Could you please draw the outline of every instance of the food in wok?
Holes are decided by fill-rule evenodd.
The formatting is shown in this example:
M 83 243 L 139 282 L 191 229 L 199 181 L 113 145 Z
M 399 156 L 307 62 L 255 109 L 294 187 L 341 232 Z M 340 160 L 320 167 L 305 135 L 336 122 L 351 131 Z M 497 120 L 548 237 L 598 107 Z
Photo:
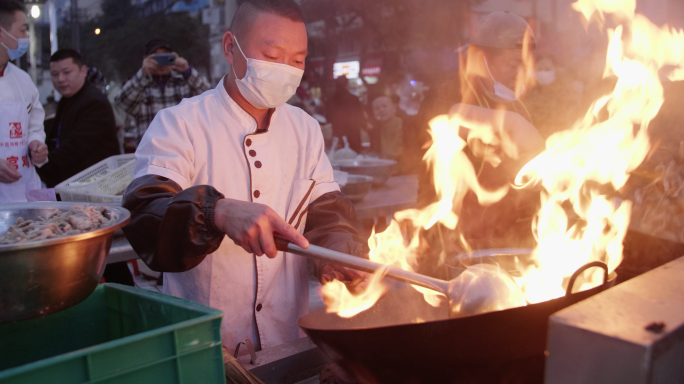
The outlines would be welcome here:
M 50 239 L 54 238 L 74 235 L 98 229 L 109 225 L 115 221 L 115 218 L 109 219 L 103 215 L 106 207 L 98 206 L 85 206 L 77 205 L 64 212 L 56 208 L 47 218 L 42 218 L 35 220 L 25 220 L 21 217 L 17 218 L 15 225 L 10 226 L 6 232 L 0 235 L 0 245 L 5 245 Z

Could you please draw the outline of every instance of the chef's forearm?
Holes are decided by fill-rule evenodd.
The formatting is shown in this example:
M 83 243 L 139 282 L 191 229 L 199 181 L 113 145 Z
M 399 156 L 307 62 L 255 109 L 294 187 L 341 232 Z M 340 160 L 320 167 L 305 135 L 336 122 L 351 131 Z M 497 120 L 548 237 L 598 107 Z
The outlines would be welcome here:
M 368 248 L 365 241 L 358 233 L 356 229 L 356 214 L 352 204 L 345 195 L 337 191 L 324 194 L 313 202 L 309 204 L 306 225 L 304 235 L 311 244 L 341 252 L 367 258 Z
M 125 235 L 140 258 L 153 270 L 164 272 L 182 272 L 194 268 L 209 254 L 217 250 L 225 235 L 216 229 L 213 218 L 213 209 L 215 202 L 224 196 L 211 186 L 196 186 L 184 190 L 176 183 L 164 177 L 153 175 L 147 175 L 134 180 L 124 193 L 123 206 L 131 211 L 131 221 L 124 229 Z

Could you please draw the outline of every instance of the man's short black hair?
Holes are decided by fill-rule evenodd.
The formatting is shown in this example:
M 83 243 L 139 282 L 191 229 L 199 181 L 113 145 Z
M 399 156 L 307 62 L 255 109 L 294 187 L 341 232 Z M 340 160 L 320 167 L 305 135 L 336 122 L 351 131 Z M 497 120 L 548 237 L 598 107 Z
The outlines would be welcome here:
M 156 50 L 160 48 L 165 48 L 169 50 L 169 53 L 173 51 L 170 44 L 165 39 L 159 38 L 154 38 L 147 42 L 144 48 L 144 57 L 148 56 Z
M 293 0 L 247 0 L 241 4 L 235 14 L 231 23 L 230 31 L 235 35 L 240 35 L 244 33 L 246 29 L 253 21 L 255 15 L 259 12 L 265 12 L 275 14 L 295 22 L 300 22 L 304 23 L 304 17 L 301 9 L 297 3 Z
M 344 89 L 348 89 L 349 87 L 349 81 L 346 75 L 341 75 L 335 79 L 335 84 L 338 91 Z
M 79 67 L 83 66 L 84 62 L 82 57 L 79 52 L 71 48 L 64 48 L 58 50 L 52 55 L 50 59 L 50 63 L 55 62 L 61 61 L 66 59 L 71 58 L 75 64 Z
M 15 0 L 0 0 L 0 26 L 6 30 L 10 29 L 14 21 L 15 12 L 20 11 L 26 14 L 26 10 L 22 2 Z

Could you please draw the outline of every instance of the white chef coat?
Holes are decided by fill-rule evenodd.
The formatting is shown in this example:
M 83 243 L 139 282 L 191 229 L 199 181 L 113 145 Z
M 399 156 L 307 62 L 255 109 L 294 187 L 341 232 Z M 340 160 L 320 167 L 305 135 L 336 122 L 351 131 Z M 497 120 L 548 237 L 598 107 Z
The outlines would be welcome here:
M 8 62 L 4 71 L 4 75 L 0 77 L 0 103 L 24 102 L 29 113 L 28 140 L 29 143 L 36 140 L 44 144 L 46 135 L 43 128 L 44 124 L 45 113 L 43 107 L 40 102 L 40 97 L 39 92 L 28 74 L 10 62 Z
M 221 81 L 216 88 L 158 113 L 146 132 L 136 153 L 135 177 L 152 174 L 170 178 L 184 189 L 198 185 L 210 185 L 229 198 L 266 204 L 303 233 L 308 204 L 324 194 L 340 189 L 333 179 L 333 170 L 324 152 L 324 143 L 319 124 L 301 109 L 286 104 L 275 109 L 267 132 L 256 133 L 256 121 L 241 108 L 227 93 Z M 306 260 L 300 256 L 279 252 L 276 258 L 258 257 L 248 253 L 226 237 L 218 250 L 204 259 L 197 267 L 183 273 L 164 273 L 164 293 L 186 298 L 223 311 L 224 315 L 221 331 L 223 343 L 232 350 L 246 336 L 262 348 L 270 348 L 303 336 L 296 323 L 297 319 L 308 312 L 308 282 Z
M 0 183 L 0 203 L 21 202 L 26 202 L 25 189 L 40 189 L 40 181 L 33 164 L 28 158 L 28 145 L 34 141 L 45 142 L 45 132 L 43 128 L 45 113 L 39 99 L 39 92 L 28 74 L 10 62 L 8 62 L 3 74 L 0 78 L 0 104 L 2 112 L 0 128 L 0 158 L 13 158 L 15 167 L 23 175 L 20 180 L 11 184 Z M 20 121 L 25 118 L 24 124 Z M 22 127 L 25 123 L 27 127 Z

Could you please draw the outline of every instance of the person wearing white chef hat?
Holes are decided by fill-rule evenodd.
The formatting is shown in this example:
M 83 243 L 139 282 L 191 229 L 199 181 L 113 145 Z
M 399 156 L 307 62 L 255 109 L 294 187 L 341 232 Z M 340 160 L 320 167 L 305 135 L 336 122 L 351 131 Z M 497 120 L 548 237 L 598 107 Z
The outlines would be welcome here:
M 28 74 L 10 62 L 19 58 L 25 54 L 28 48 L 27 21 L 23 4 L 14 0 L 0 0 L 0 203 L 27 202 L 26 194 L 27 190 L 41 189 L 40 179 L 33 165 L 42 165 L 47 161 L 48 149 L 45 143 L 45 133 L 43 129 L 44 111 L 39 99 L 39 93 Z
M 224 55 L 232 68 L 216 88 L 157 113 L 136 152 L 135 179 L 124 193 L 123 205 L 132 212 L 132 220 L 124 231 L 134 249 L 151 269 L 164 272 L 163 292 L 196 301 L 223 311 L 222 338 L 224 345 L 233 350 L 244 338 L 250 338 L 257 348 L 269 348 L 304 336 L 295 322 L 308 311 L 308 274 L 306 261 L 303 257 L 276 251 L 274 233 L 304 247 L 313 244 L 364 257 L 368 249 L 354 228 L 355 210 L 333 179 L 333 171 L 324 151 L 323 137 L 318 123 L 301 109 L 284 104 L 294 93 L 302 78 L 307 49 L 307 34 L 300 9 L 293 0 L 252 0 L 242 3 L 235 15 L 230 29 L 223 37 Z M 326 276 L 358 281 L 360 275 L 340 267 L 325 265 Z

